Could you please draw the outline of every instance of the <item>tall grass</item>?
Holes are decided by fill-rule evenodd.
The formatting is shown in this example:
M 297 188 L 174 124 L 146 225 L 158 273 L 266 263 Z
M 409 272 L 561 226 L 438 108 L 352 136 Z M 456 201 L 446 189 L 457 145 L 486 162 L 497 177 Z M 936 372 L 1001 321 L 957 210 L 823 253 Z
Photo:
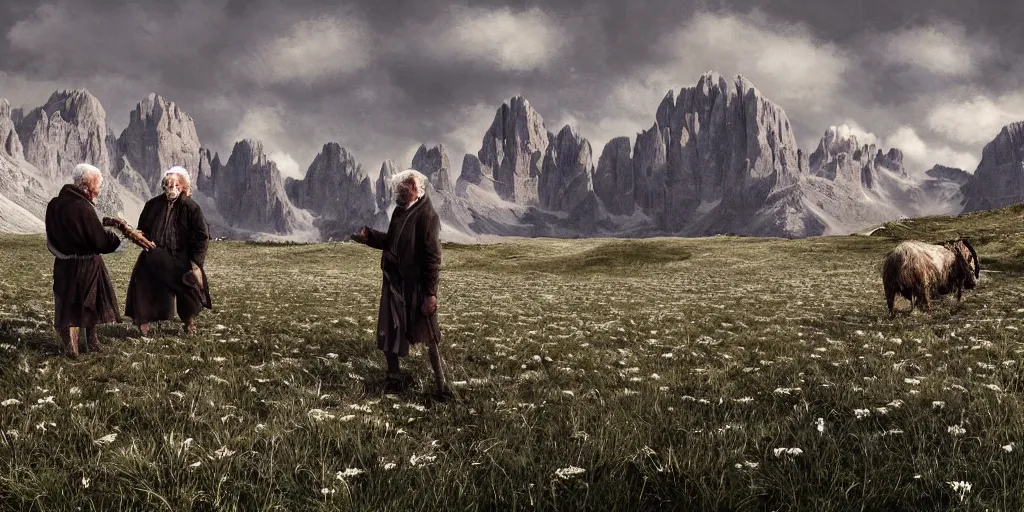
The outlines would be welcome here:
M 5 270 L 0 283 L 0 510 L 468 510 L 518 509 L 685 510 L 1020 510 L 1024 505 L 1024 421 L 1022 365 L 1024 358 L 1024 287 L 1016 260 L 1024 243 L 1006 227 L 1017 213 L 1007 209 L 1002 215 L 909 221 L 899 236 L 821 238 L 798 241 L 719 238 L 692 240 L 523 240 L 491 246 L 446 245 L 439 303 L 447 371 L 457 395 L 452 403 L 433 402 L 429 364 L 418 350 L 403 362 L 419 386 L 398 396 L 381 394 L 382 358 L 373 343 L 379 287 L 378 253 L 354 244 L 272 245 L 214 242 L 207 262 L 216 309 L 200 316 L 198 337 L 182 338 L 179 324 L 167 323 L 141 338 L 128 324 L 105 326 L 101 332 L 102 353 L 70 360 L 57 355 L 57 338 L 51 327 L 51 264 L 41 237 L 0 235 Z M 970 229 L 989 236 L 976 245 L 988 272 L 960 309 L 940 300 L 932 313 L 887 318 L 877 264 L 898 237 L 935 238 Z M 105 258 L 122 298 L 137 251 L 131 249 Z

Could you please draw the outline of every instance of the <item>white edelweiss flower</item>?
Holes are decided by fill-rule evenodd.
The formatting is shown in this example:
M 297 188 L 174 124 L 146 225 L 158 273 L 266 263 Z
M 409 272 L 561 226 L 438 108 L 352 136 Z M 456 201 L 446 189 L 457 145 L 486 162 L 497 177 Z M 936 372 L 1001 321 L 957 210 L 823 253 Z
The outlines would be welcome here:
M 962 481 L 957 481 L 953 482 L 945 482 L 952 487 L 954 491 L 960 494 L 961 502 L 964 499 L 966 494 L 970 492 L 972 488 L 972 484 L 968 482 Z
M 966 434 L 966 429 L 959 425 L 948 426 L 947 432 L 955 436 L 958 436 Z
M 939 410 L 943 409 L 946 405 L 944 401 L 933 401 L 931 405 L 933 409 L 939 409 Z
M 863 418 L 871 416 L 871 411 L 868 409 L 855 409 L 854 412 L 857 419 L 863 419 Z
M 564 479 L 568 479 L 576 475 L 584 473 L 585 469 L 574 466 L 569 466 L 569 467 L 558 469 L 555 473 L 557 477 Z
M 336 479 L 341 480 L 348 478 L 355 477 L 365 473 L 365 471 L 361 469 L 355 468 L 348 468 L 344 471 L 338 471 L 336 474 Z
M 7 407 L 18 405 L 22 403 L 21 401 L 13 398 L 5 400 L 2 402 L 0 402 L 0 405 Z
M 215 454 L 218 459 L 222 459 L 234 455 L 236 452 L 229 449 L 225 446 L 217 450 Z
M 113 443 L 116 439 L 118 435 L 117 433 L 113 433 L 104 436 L 96 440 L 94 440 L 94 444 L 99 445 L 109 444 Z
M 327 412 L 321 409 L 313 409 L 308 412 L 308 416 L 312 419 L 316 421 L 322 421 L 334 418 L 334 415 Z
M 410 465 L 414 467 L 426 465 L 432 462 L 434 462 L 438 457 L 430 455 L 425 455 L 419 456 L 414 454 L 409 458 Z

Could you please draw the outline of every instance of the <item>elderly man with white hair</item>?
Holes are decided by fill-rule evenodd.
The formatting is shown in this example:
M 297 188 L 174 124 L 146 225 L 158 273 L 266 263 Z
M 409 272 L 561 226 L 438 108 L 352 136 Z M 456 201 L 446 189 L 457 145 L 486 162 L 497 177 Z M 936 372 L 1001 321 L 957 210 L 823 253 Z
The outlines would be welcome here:
M 127 292 L 125 316 L 130 317 L 143 335 L 148 334 L 150 322 L 172 320 L 176 310 L 185 332 L 190 335 L 196 332 L 196 318 L 203 308 L 212 309 L 212 300 L 204 267 L 209 237 L 208 226 L 200 207 L 191 197 L 191 184 L 189 172 L 181 166 L 174 166 L 164 173 L 161 183 L 163 193 L 146 202 L 136 227 L 157 246 L 140 254 L 133 270 Z
M 429 198 L 426 194 L 427 177 L 415 170 L 406 170 L 394 176 L 390 182 L 396 204 L 386 233 L 363 226 L 358 234 L 351 235 L 353 240 L 382 251 L 381 266 L 383 279 L 378 316 L 377 339 L 378 348 L 384 352 L 387 365 L 386 391 L 392 392 L 402 390 L 408 382 L 401 376 L 399 358 L 407 356 L 411 345 L 421 343 L 427 345 L 439 397 L 446 398 L 450 397 L 444 376 L 442 361 L 438 347 L 441 337 L 436 313 L 439 276 L 442 261 L 439 237 L 441 224 Z
M 79 337 L 81 330 L 85 331 L 88 349 L 96 352 L 100 350 L 96 328 L 99 324 L 120 322 L 115 291 L 101 254 L 113 253 L 120 245 L 120 237 L 106 230 L 95 208 L 95 203 L 101 191 L 103 176 L 97 167 L 82 163 L 74 169 L 71 184 L 64 185 L 56 197 L 48 203 L 45 215 L 45 230 L 48 249 L 55 258 L 53 269 L 53 287 L 55 306 L 54 325 L 62 340 L 66 354 L 73 357 L 79 356 Z

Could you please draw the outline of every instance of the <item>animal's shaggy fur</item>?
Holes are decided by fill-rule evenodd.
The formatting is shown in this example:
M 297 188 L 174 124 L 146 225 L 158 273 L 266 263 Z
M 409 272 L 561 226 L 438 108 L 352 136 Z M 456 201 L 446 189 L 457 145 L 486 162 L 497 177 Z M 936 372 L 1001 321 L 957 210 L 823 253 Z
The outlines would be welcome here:
M 882 276 L 888 310 L 891 316 L 895 315 L 894 302 L 897 294 L 901 295 L 915 306 L 922 306 L 924 310 L 930 312 L 931 298 L 951 293 L 955 290 L 957 294 L 957 305 L 961 302 L 964 289 L 973 289 L 977 284 L 981 269 L 976 252 L 967 240 L 959 239 L 942 245 L 911 241 L 903 242 L 886 255 L 883 263 Z

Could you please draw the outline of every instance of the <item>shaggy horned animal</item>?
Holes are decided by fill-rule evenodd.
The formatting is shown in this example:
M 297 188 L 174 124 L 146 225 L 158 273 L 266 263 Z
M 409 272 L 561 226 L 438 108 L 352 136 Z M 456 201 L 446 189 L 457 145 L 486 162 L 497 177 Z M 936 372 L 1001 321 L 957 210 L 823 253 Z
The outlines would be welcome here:
M 977 253 L 968 241 L 960 237 L 954 241 L 941 244 L 932 244 L 916 241 L 904 241 L 886 255 L 883 263 L 882 276 L 887 305 L 890 316 L 895 316 L 894 302 L 897 294 L 912 302 L 911 312 L 914 306 L 923 306 L 924 311 L 931 312 L 931 297 L 949 294 L 955 290 L 957 294 L 957 305 L 961 303 L 963 290 L 975 288 L 981 271 Z

